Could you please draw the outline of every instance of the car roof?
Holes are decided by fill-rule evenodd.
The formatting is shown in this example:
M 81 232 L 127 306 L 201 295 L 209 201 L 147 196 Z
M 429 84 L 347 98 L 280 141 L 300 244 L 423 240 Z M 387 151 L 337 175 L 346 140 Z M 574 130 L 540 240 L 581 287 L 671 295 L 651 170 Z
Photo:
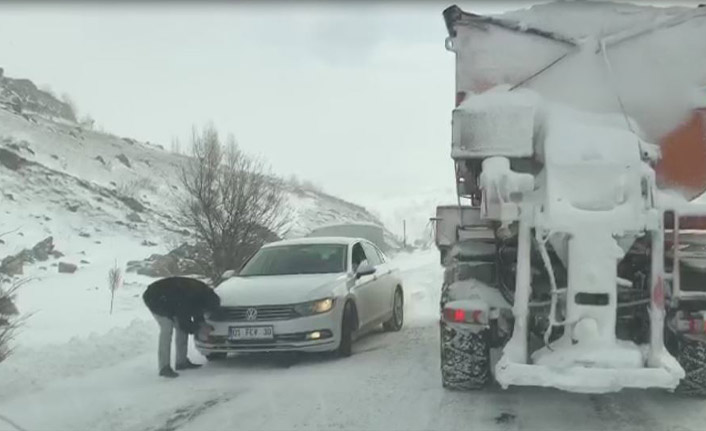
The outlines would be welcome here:
M 263 248 L 289 245 L 312 244 L 330 244 L 351 245 L 357 242 L 362 241 L 368 242 L 365 239 L 349 237 L 308 237 L 306 238 L 302 238 L 283 240 L 269 243 L 264 245 Z

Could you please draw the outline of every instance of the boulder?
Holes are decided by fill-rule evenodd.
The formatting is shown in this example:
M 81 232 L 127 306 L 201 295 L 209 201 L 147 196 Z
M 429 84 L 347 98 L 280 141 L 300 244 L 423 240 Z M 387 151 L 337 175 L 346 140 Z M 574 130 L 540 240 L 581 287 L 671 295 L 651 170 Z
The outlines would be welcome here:
M 23 267 L 25 263 L 33 263 L 36 261 L 46 261 L 54 252 L 53 237 L 50 236 L 39 242 L 31 249 L 25 249 L 18 253 L 17 254 L 5 257 L 0 263 L 0 273 L 11 275 L 19 275 L 23 274 Z
M 145 206 L 142 204 L 136 199 L 132 197 L 124 196 L 119 197 L 119 199 L 129 208 L 135 212 L 142 212 L 145 210 Z
M 0 148 L 0 165 L 1 165 L 11 170 L 16 171 L 20 169 L 26 162 L 23 158 L 19 156 L 14 152 L 11 151 L 4 148 Z
M 9 256 L 4 259 L 0 264 L 0 272 L 4 274 L 12 276 L 17 275 L 23 275 L 23 270 L 24 260 L 15 256 Z
M 153 277 L 160 277 L 195 274 L 202 275 L 206 273 L 204 265 L 199 262 L 205 262 L 208 256 L 207 248 L 203 245 L 193 245 L 185 243 L 165 255 L 153 254 L 145 260 L 139 261 L 131 261 L 127 263 L 127 272 L 135 272 L 141 275 L 145 275 Z
M 128 222 L 129 221 L 139 223 L 143 222 L 142 218 L 135 212 L 133 212 L 127 215 Z
M 32 254 L 35 259 L 41 261 L 46 261 L 49 257 L 54 251 L 53 237 L 49 236 L 35 245 L 32 249 Z
M 124 165 L 129 168 L 131 168 L 131 164 L 128 158 L 123 154 L 121 154 L 115 157 Z
M 59 262 L 58 268 L 58 272 L 61 273 L 74 273 L 77 269 L 77 265 L 72 263 L 64 262 Z

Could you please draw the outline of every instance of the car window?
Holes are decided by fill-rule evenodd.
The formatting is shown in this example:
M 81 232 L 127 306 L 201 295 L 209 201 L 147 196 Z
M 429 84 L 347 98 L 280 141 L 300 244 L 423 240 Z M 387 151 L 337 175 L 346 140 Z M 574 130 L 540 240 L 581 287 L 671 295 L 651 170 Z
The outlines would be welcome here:
M 361 244 L 362 243 L 356 243 L 352 248 L 352 268 L 355 272 L 362 261 L 367 260 L 366 254 Z
M 330 273 L 340 273 L 345 272 L 346 264 L 346 246 L 337 244 L 298 244 L 267 247 L 259 250 L 243 268 L 239 275 L 244 277 L 251 276 Z
M 382 262 L 374 247 L 371 244 L 367 243 L 363 243 L 363 248 L 368 259 L 369 264 L 373 266 L 377 266 L 382 264 Z

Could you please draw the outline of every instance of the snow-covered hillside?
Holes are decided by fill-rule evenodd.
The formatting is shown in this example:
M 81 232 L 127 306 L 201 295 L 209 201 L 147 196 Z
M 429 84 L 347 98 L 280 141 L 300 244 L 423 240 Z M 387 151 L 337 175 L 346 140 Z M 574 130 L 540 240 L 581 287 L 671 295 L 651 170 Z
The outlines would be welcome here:
M 18 232 L 3 238 L 6 244 L 1 245 L 0 255 L 9 254 L 31 246 L 48 235 L 54 235 L 56 244 L 63 252 L 70 251 L 70 244 L 80 234 L 96 236 L 100 232 L 125 238 L 134 238 L 138 246 L 144 239 L 156 243 L 163 248 L 188 239 L 188 235 L 175 221 L 176 203 L 180 197 L 179 169 L 187 160 L 185 156 L 170 153 L 155 145 L 88 130 L 75 125 L 50 121 L 40 116 L 27 117 L 0 109 L 0 210 L 3 214 L 0 224 L 0 232 L 19 228 Z M 380 222 L 364 208 L 325 194 L 289 186 L 288 192 L 291 216 L 289 236 L 302 235 L 323 224 L 346 222 Z

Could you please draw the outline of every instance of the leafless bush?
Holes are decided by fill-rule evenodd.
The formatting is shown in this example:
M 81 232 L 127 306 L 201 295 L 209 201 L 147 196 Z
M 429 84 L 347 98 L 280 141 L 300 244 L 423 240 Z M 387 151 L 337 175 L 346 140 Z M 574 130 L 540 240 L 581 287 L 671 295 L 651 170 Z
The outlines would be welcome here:
M 108 275 L 108 283 L 109 289 L 111 293 L 110 310 L 110 314 L 112 314 L 113 310 L 114 299 L 115 293 L 120 287 L 122 283 L 122 270 L 118 266 L 116 262 L 113 268 L 110 269 Z
M 18 290 L 31 279 L 21 279 L 13 282 L 6 288 L 4 282 L 0 282 L 0 363 L 10 355 L 12 351 L 10 343 L 24 319 L 19 317 L 19 312 L 14 303 L 15 296 Z
M 284 182 L 270 173 L 264 163 L 245 154 L 237 145 L 232 135 L 223 145 L 215 128 L 211 126 L 199 133 L 195 128 L 192 134 L 192 158 L 182 171 L 181 180 L 188 195 L 180 207 L 181 217 L 186 225 L 193 230 L 198 240 L 206 244 L 210 254 L 208 262 L 209 277 L 217 284 L 226 270 L 237 269 L 247 257 L 264 243 L 281 232 L 286 220 Z

